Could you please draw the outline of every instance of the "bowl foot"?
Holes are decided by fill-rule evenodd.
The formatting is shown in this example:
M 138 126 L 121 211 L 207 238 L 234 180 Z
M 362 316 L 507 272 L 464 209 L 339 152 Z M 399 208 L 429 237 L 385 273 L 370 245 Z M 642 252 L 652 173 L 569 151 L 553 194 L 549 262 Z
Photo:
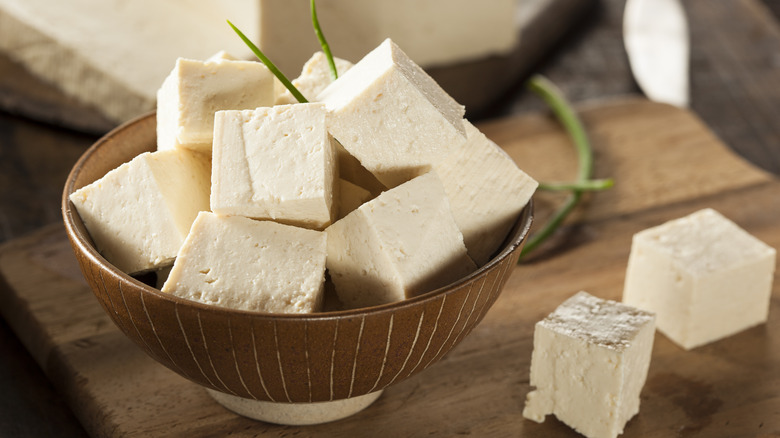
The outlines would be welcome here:
M 224 407 L 240 415 L 265 422 L 283 425 L 310 425 L 324 423 L 339 420 L 355 414 L 369 406 L 380 397 L 382 390 L 364 395 L 335 401 L 306 403 L 292 403 L 261 401 L 239 397 L 208 389 L 207 391 L 212 398 Z

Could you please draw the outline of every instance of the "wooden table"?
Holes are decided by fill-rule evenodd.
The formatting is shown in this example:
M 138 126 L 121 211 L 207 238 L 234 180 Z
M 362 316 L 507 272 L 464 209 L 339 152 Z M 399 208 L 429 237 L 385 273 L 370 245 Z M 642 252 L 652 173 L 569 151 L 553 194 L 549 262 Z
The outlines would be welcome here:
M 727 145 L 758 166 L 780 176 L 780 66 L 780 0 L 690 0 L 685 2 L 692 33 L 692 109 Z M 95 140 L 95 136 L 44 125 L 5 113 L 0 114 L 0 241 L 11 240 L 60 221 L 59 204 L 60 190 L 68 171 L 79 155 Z M 639 93 L 630 73 L 620 34 L 623 0 L 604 0 L 582 20 L 582 24 L 539 67 L 539 71 L 557 83 L 572 101 L 581 102 Z M 4 322 L 0 321 L 0 353 L 4 359 L 0 363 L 0 436 L 84 436 L 85 432 L 14 334 Z M 511 92 L 485 117 L 495 118 L 544 110 L 544 103 L 519 87 Z

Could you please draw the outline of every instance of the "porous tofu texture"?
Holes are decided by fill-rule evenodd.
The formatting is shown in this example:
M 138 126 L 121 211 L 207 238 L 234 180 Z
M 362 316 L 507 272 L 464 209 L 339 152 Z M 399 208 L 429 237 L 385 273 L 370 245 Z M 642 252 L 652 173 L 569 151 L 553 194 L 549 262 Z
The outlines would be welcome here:
M 177 59 L 174 69 L 164 81 L 157 94 L 157 128 L 158 150 L 164 150 L 182 147 L 209 153 L 211 149 L 214 126 L 214 114 L 219 110 L 240 110 L 273 105 L 275 97 L 274 76 L 263 64 L 256 62 L 231 60 L 229 54 L 218 54 L 206 61 L 193 60 L 181 58 Z
M 111 263 L 124 272 L 133 273 L 158 268 L 172 263 L 198 212 L 209 209 L 210 165 L 207 155 L 187 150 L 169 150 L 141 154 L 130 161 L 109 172 L 100 179 L 72 193 L 70 197 L 98 250 Z
M 342 145 L 351 154 L 385 186 L 391 188 L 428 171 L 433 163 L 465 144 L 466 134 L 463 122 L 464 108 L 456 102 L 429 76 L 417 65 L 409 59 L 397 45 L 388 39 L 368 54 L 353 67 L 322 91 L 317 100 L 324 103 L 330 112 L 330 132 Z
M 328 269 L 340 301 L 348 308 L 357 308 L 394 302 L 447 285 L 475 270 L 476 266 L 468 256 L 460 233 L 454 220 L 440 180 L 434 172 L 430 172 L 375 197 L 326 229 L 328 237 Z
M 334 201 L 335 185 L 338 179 L 334 146 L 326 124 L 326 111 L 323 104 L 310 103 L 259 108 L 241 111 L 219 111 L 215 117 L 211 203 L 212 212 L 223 215 L 239 215 L 259 219 L 271 219 L 279 222 L 308 228 L 321 229 L 329 225 L 336 216 L 337 205 Z
M 776 250 L 765 244 L 713 209 L 703 209 L 686 216 L 642 231 L 634 235 L 630 252 L 623 296 L 624 303 L 654 312 L 658 315 L 658 329 L 676 343 L 687 350 L 720 339 L 761 323 L 767 320 L 776 260 Z
M 530 384 L 537 388 L 528 393 L 523 416 L 537 422 L 543 422 L 546 415 L 553 414 L 560 420 L 589 438 L 613 438 L 622 433 L 625 425 L 639 410 L 641 390 L 645 383 L 649 367 L 654 337 L 654 315 L 614 301 L 600 299 L 585 292 L 579 292 L 564 302 L 553 312 L 535 326 L 533 351 L 530 372 Z
M 162 290 L 180 297 L 214 305 L 236 309 L 278 313 L 309 313 L 319 311 L 322 307 L 326 251 L 326 235 L 322 232 L 284 225 L 269 221 L 259 221 L 237 216 L 218 216 L 209 212 L 203 212 L 197 217 Z
M 498 249 L 515 223 L 520 212 L 529 201 L 538 186 L 536 181 L 520 169 L 511 158 L 497 145 L 489 139 L 468 121 L 464 121 L 468 138 L 464 147 L 459 148 L 433 167 L 441 179 L 450 202 L 455 220 L 463 236 L 469 255 L 480 266 L 488 262 Z

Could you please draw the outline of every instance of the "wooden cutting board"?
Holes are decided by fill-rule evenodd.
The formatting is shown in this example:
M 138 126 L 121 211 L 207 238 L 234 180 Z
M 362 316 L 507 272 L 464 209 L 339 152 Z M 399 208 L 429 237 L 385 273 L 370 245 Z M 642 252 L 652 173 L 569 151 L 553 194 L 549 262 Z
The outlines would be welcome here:
M 534 324 L 576 291 L 583 290 L 604 298 L 620 299 L 632 233 L 705 207 L 713 207 L 774 248 L 780 248 L 780 180 L 754 168 L 730 152 L 695 116 L 683 110 L 638 99 L 591 104 L 580 108 L 596 151 L 596 175 L 616 178 L 614 189 L 591 196 L 550 246 L 516 269 L 501 296 L 482 322 L 455 350 L 428 371 L 389 388 L 375 404 L 351 418 L 335 423 L 300 428 L 271 425 L 242 418 L 220 407 L 200 388 L 149 359 L 114 327 L 84 284 L 61 225 L 56 225 L 0 247 L 0 307 L 4 316 L 67 401 L 88 431 L 95 436 L 384 436 L 522 436 L 573 437 L 579 435 L 550 416 L 543 425 L 524 420 L 521 414 L 529 387 L 529 368 Z M 657 333 L 648 380 L 643 390 L 640 414 L 629 422 L 623 437 L 751 436 L 780 437 L 780 281 L 776 273 L 768 323 L 692 351 L 684 351 Z M 543 180 L 569 179 L 574 173 L 575 158 L 567 137 L 553 119 L 545 115 L 530 115 L 484 124 L 480 127 L 532 175 Z M 538 227 L 558 200 L 541 193 L 536 198 Z

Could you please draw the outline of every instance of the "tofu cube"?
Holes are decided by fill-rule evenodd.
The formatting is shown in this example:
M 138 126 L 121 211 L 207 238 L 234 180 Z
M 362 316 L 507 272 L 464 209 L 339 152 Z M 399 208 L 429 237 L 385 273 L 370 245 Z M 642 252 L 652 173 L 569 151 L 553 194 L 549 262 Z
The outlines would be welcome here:
M 339 211 L 338 218 L 341 219 L 364 203 L 371 199 L 371 193 L 367 190 L 343 179 L 339 179 Z
M 368 54 L 342 76 L 327 87 L 317 98 L 331 111 L 330 132 L 343 146 L 352 155 L 382 183 L 390 189 L 428 171 L 433 163 L 465 143 L 466 135 L 462 120 L 465 108 L 458 104 L 429 76 L 405 55 L 397 45 L 388 39 Z
M 181 58 L 177 59 L 174 69 L 164 81 L 157 93 L 157 134 L 159 151 L 181 147 L 209 153 L 211 149 L 214 124 L 214 114 L 219 110 L 231 110 L 252 109 L 262 106 L 271 106 L 274 102 L 274 76 L 263 64 L 256 62 L 231 60 L 229 54 L 219 53 L 206 61 L 200 61 Z
M 639 410 L 641 390 L 646 380 L 651 356 L 655 327 L 653 314 L 614 301 L 604 300 L 581 291 L 568 299 L 553 312 L 535 326 L 533 351 L 530 372 L 530 384 L 537 388 L 528 393 L 523 417 L 542 423 L 547 414 L 553 414 L 561 421 L 589 438 L 613 438 L 622 433 L 625 425 Z
M 323 51 L 318 51 L 305 63 L 300 74 L 297 78 L 292 80 L 292 84 L 302 93 L 305 98 L 311 102 L 316 100 L 317 96 L 333 81 L 329 64 L 326 56 Z M 276 102 L 277 105 L 298 103 L 297 99 L 282 84 L 281 93 L 277 93 Z M 342 75 L 354 65 L 350 62 L 336 57 L 334 57 L 334 63 L 339 76 Z
M 361 163 L 344 148 L 338 141 L 334 141 L 338 163 L 339 177 L 369 191 L 375 197 L 387 189 L 373 174 L 363 167 Z
M 685 349 L 691 349 L 731 335 L 767 320 L 776 260 L 776 250 L 762 242 L 716 211 L 708 208 L 635 234 L 632 241 L 622 302 L 657 313 L 658 330 Z
M 323 300 L 326 247 L 326 235 L 319 231 L 309 230 L 268 221 L 258 221 L 238 216 L 218 216 L 209 212 L 203 212 L 198 215 L 186 240 L 162 289 L 166 293 L 212 305 L 242 310 L 279 313 L 308 313 L 320 311 Z
M 215 119 L 211 203 L 212 212 L 223 215 L 239 215 L 257 219 L 271 219 L 282 223 L 320 230 L 331 224 L 337 213 L 333 198 L 337 177 L 335 150 L 326 125 L 326 111 L 323 104 L 311 103 L 258 108 L 253 110 L 217 112 Z
M 477 269 L 468 256 L 460 233 L 455 223 L 441 182 L 434 172 L 430 172 L 381 194 L 326 229 L 328 237 L 328 269 L 340 300 L 348 308 L 366 307 L 402 300 L 446 285 Z
M 140 154 L 132 160 L 109 172 L 100 179 L 72 193 L 70 197 L 98 250 L 108 261 L 126 273 L 134 273 L 154 269 L 171 264 L 189 231 L 191 225 L 198 213 L 209 209 L 210 163 L 207 155 L 187 150 L 169 150 Z
M 462 234 L 470 257 L 480 266 L 486 264 L 505 239 L 518 217 L 520 212 L 529 201 L 538 186 L 537 182 L 519 168 L 512 159 L 499 146 L 489 139 L 468 121 L 464 121 L 467 134 L 467 143 L 433 167 L 441 179 L 450 202 L 455 220 Z

